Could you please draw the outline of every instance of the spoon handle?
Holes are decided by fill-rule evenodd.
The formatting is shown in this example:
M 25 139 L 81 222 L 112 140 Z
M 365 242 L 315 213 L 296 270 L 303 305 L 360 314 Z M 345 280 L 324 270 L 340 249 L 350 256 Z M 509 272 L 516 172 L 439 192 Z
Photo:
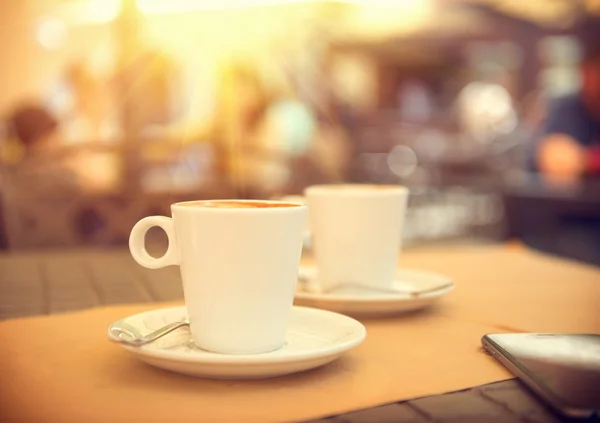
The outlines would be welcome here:
M 353 287 L 390 294 L 400 294 L 409 295 L 415 297 L 425 294 L 436 292 L 445 289 L 452 287 L 452 283 L 448 283 L 441 285 L 421 290 L 391 289 L 386 289 L 369 287 L 359 286 L 361 285 L 345 284 L 340 286 L 346 286 Z M 310 279 L 304 276 L 298 276 L 298 281 L 302 284 L 307 285 L 310 283 Z M 334 288 L 327 291 L 319 293 L 328 293 L 334 289 Z
M 114 340 L 131 346 L 140 346 L 154 341 L 179 328 L 189 326 L 189 322 L 183 321 L 179 322 L 175 322 L 167 325 L 149 334 L 139 338 L 132 337 L 130 333 L 122 331 L 118 334 L 114 333 L 112 334 L 117 336 L 110 337 Z

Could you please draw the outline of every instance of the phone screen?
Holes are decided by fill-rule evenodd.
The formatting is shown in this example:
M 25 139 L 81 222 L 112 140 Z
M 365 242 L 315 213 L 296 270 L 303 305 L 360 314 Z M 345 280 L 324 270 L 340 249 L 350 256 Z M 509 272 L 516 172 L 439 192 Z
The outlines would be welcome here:
M 519 376 L 528 384 L 534 383 L 541 390 L 560 401 L 565 407 L 600 411 L 600 335 L 569 335 L 547 334 L 496 334 L 484 336 L 499 353 L 505 356 L 523 374 Z

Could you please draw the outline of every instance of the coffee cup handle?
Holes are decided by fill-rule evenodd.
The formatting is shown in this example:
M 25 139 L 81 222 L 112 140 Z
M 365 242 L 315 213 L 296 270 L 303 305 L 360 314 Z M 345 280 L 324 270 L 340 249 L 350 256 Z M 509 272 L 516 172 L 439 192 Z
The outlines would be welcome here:
M 129 246 L 131 254 L 135 261 L 142 266 L 151 269 L 156 269 L 172 265 L 178 265 L 180 262 L 177 243 L 172 219 L 167 217 L 159 216 L 151 216 L 142 219 L 134 225 L 129 238 Z M 168 236 L 168 248 L 166 252 L 162 257 L 156 258 L 152 257 L 147 251 L 145 247 L 145 236 L 148 230 L 156 226 L 162 228 Z

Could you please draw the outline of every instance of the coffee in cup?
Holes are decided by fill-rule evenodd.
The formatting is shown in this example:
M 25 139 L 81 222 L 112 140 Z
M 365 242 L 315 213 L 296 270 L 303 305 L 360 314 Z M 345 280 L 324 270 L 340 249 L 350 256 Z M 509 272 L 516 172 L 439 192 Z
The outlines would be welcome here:
M 278 202 L 256 201 L 225 200 L 224 200 L 217 201 L 195 201 L 180 203 L 183 207 L 202 207 L 209 208 L 232 209 L 236 209 L 241 208 L 245 209 L 258 208 L 281 208 L 298 206 L 296 204 L 289 202 Z

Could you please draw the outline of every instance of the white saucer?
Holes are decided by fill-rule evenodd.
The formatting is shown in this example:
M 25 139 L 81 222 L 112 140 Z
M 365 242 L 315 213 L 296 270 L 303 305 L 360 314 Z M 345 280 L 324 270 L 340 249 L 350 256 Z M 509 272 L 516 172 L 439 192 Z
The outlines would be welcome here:
M 355 286 L 342 286 L 325 293 L 320 292 L 316 288 L 317 269 L 313 266 L 302 265 L 300 269 L 295 298 L 295 304 L 319 308 L 354 316 L 368 316 L 375 317 L 410 312 L 428 307 L 450 292 L 454 289 L 454 282 L 447 276 L 422 270 L 402 269 L 398 271 L 398 277 L 389 292 L 372 290 Z M 394 292 L 394 290 L 400 291 L 415 290 L 427 290 L 426 293 L 416 295 L 403 292 Z
M 294 307 L 289 328 L 286 337 L 286 344 L 280 349 L 269 353 L 249 355 L 226 355 L 203 351 L 192 344 L 189 328 L 182 328 L 151 343 L 140 347 L 122 346 L 141 360 L 156 367 L 192 376 L 223 379 L 253 379 L 275 377 L 302 371 L 321 366 L 335 360 L 345 352 L 360 344 L 365 339 L 366 330 L 362 324 L 350 317 L 327 311 L 302 307 Z M 185 306 L 155 310 L 127 317 L 112 324 L 109 328 L 109 339 L 112 327 L 123 328 L 144 335 L 170 323 L 186 319 L 187 315 Z

